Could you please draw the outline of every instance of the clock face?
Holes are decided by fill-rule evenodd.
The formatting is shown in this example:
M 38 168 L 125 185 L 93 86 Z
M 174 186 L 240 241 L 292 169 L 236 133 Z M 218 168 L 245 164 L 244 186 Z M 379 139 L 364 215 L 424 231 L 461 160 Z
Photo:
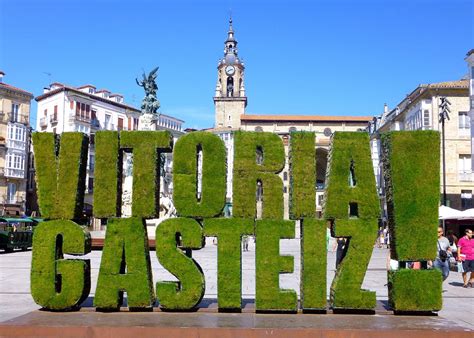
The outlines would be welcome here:
M 229 75 L 233 75 L 235 73 L 235 69 L 234 66 L 230 65 L 228 65 L 225 69 L 226 74 Z

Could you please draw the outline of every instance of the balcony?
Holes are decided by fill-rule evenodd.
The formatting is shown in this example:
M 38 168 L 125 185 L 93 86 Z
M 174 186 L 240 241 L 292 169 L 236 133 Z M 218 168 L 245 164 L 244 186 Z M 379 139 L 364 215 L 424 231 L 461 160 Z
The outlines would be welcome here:
M 48 122 L 46 117 L 42 117 L 41 119 L 40 117 L 40 127 L 46 127 L 48 126 Z
M 57 115 L 54 115 L 50 116 L 50 121 L 51 125 L 55 125 L 59 122 L 58 121 Z
M 79 122 L 91 123 L 91 119 L 90 116 L 84 116 L 73 114 L 72 113 L 69 117 L 69 121 L 72 122 L 78 121 Z
M 14 123 L 29 124 L 29 115 L 21 114 L 8 113 L 7 116 L 7 120 L 6 122 Z
M 6 144 L 7 148 L 19 150 L 24 151 L 26 151 L 26 142 L 15 140 L 7 139 L 7 140 Z
M 459 171 L 459 181 L 462 182 L 474 182 L 474 175 L 472 170 L 462 170 L 464 171 Z
M 25 170 L 23 169 L 18 169 L 10 168 L 6 167 L 5 169 L 4 167 L 4 176 L 6 177 L 17 178 L 21 178 L 21 179 L 25 178 Z
M 14 196 L 2 195 L 0 200 L 1 202 L 0 204 L 6 205 L 7 204 L 11 205 L 20 204 L 24 202 L 25 200 L 24 196 Z

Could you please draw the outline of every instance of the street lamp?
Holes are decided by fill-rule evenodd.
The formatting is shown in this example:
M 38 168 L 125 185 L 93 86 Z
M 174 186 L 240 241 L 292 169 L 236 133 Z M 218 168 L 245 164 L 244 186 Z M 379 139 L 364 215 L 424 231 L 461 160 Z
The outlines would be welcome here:
M 450 111 L 449 107 L 451 104 L 449 100 L 445 97 L 441 97 L 440 100 L 441 102 L 439 106 L 440 110 L 439 115 L 439 121 L 442 125 L 442 150 L 443 172 L 443 205 L 446 206 L 447 197 L 446 196 L 446 170 L 445 147 L 445 119 L 450 120 L 449 115 Z

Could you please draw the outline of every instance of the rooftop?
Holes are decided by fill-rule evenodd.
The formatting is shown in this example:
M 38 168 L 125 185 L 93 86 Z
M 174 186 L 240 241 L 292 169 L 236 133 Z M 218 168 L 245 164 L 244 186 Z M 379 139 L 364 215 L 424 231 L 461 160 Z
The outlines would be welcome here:
M 436 83 L 419 85 L 421 86 L 419 87 L 436 88 L 469 88 L 469 85 L 468 80 L 458 80 L 456 81 L 449 81 Z
M 242 114 L 241 117 L 241 121 L 245 122 L 254 121 L 281 121 L 288 122 L 286 121 L 297 122 L 331 122 L 335 121 L 340 122 L 361 122 L 365 123 L 370 121 L 374 118 L 371 116 L 328 116 L 306 115 L 252 115 Z
M 69 86 L 59 83 L 53 83 L 57 87 L 35 98 L 38 102 L 44 99 L 66 90 L 71 92 L 89 97 L 91 99 L 99 101 L 113 105 L 123 108 L 131 110 L 135 112 L 140 112 L 140 110 L 134 107 L 124 103 L 120 103 L 106 98 L 80 90 L 81 88 L 92 87 L 92 85 L 88 85 L 79 87 L 75 87 Z M 95 91 L 97 93 L 105 91 L 111 93 L 106 90 Z
M 0 88 L 2 88 L 2 87 L 8 90 L 16 91 L 21 93 L 24 94 L 28 95 L 32 97 L 34 96 L 33 94 L 27 91 L 20 88 L 18 88 L 2 82 L 0 82 Z

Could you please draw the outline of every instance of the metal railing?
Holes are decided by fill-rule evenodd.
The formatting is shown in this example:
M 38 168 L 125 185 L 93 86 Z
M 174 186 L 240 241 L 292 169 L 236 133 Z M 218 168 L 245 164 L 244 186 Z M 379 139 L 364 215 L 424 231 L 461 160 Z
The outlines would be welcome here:
M 28 115 L 17 113 L 19 114 L 15 114 L 11 112 L 7 114 L 7 117 L 6 122 L 17 123 L 25 124 L 29 124 L 29 117 Z
M 25 202 L 25 197 L 21 195 L 17 196 L 10 197 L 7 195 L 2 195 L 0 200 L 0 204 L 20 204 L 24 202 Z
M 47 118 L 45 117 L 41 118 L 40 119 L 40 127 L 46 127 L 48 124 Z
M 92 118 L 88 117 L 75 114 L 71 114 L 69 117 L 69 121 L 77 121 L 90 123 Z

